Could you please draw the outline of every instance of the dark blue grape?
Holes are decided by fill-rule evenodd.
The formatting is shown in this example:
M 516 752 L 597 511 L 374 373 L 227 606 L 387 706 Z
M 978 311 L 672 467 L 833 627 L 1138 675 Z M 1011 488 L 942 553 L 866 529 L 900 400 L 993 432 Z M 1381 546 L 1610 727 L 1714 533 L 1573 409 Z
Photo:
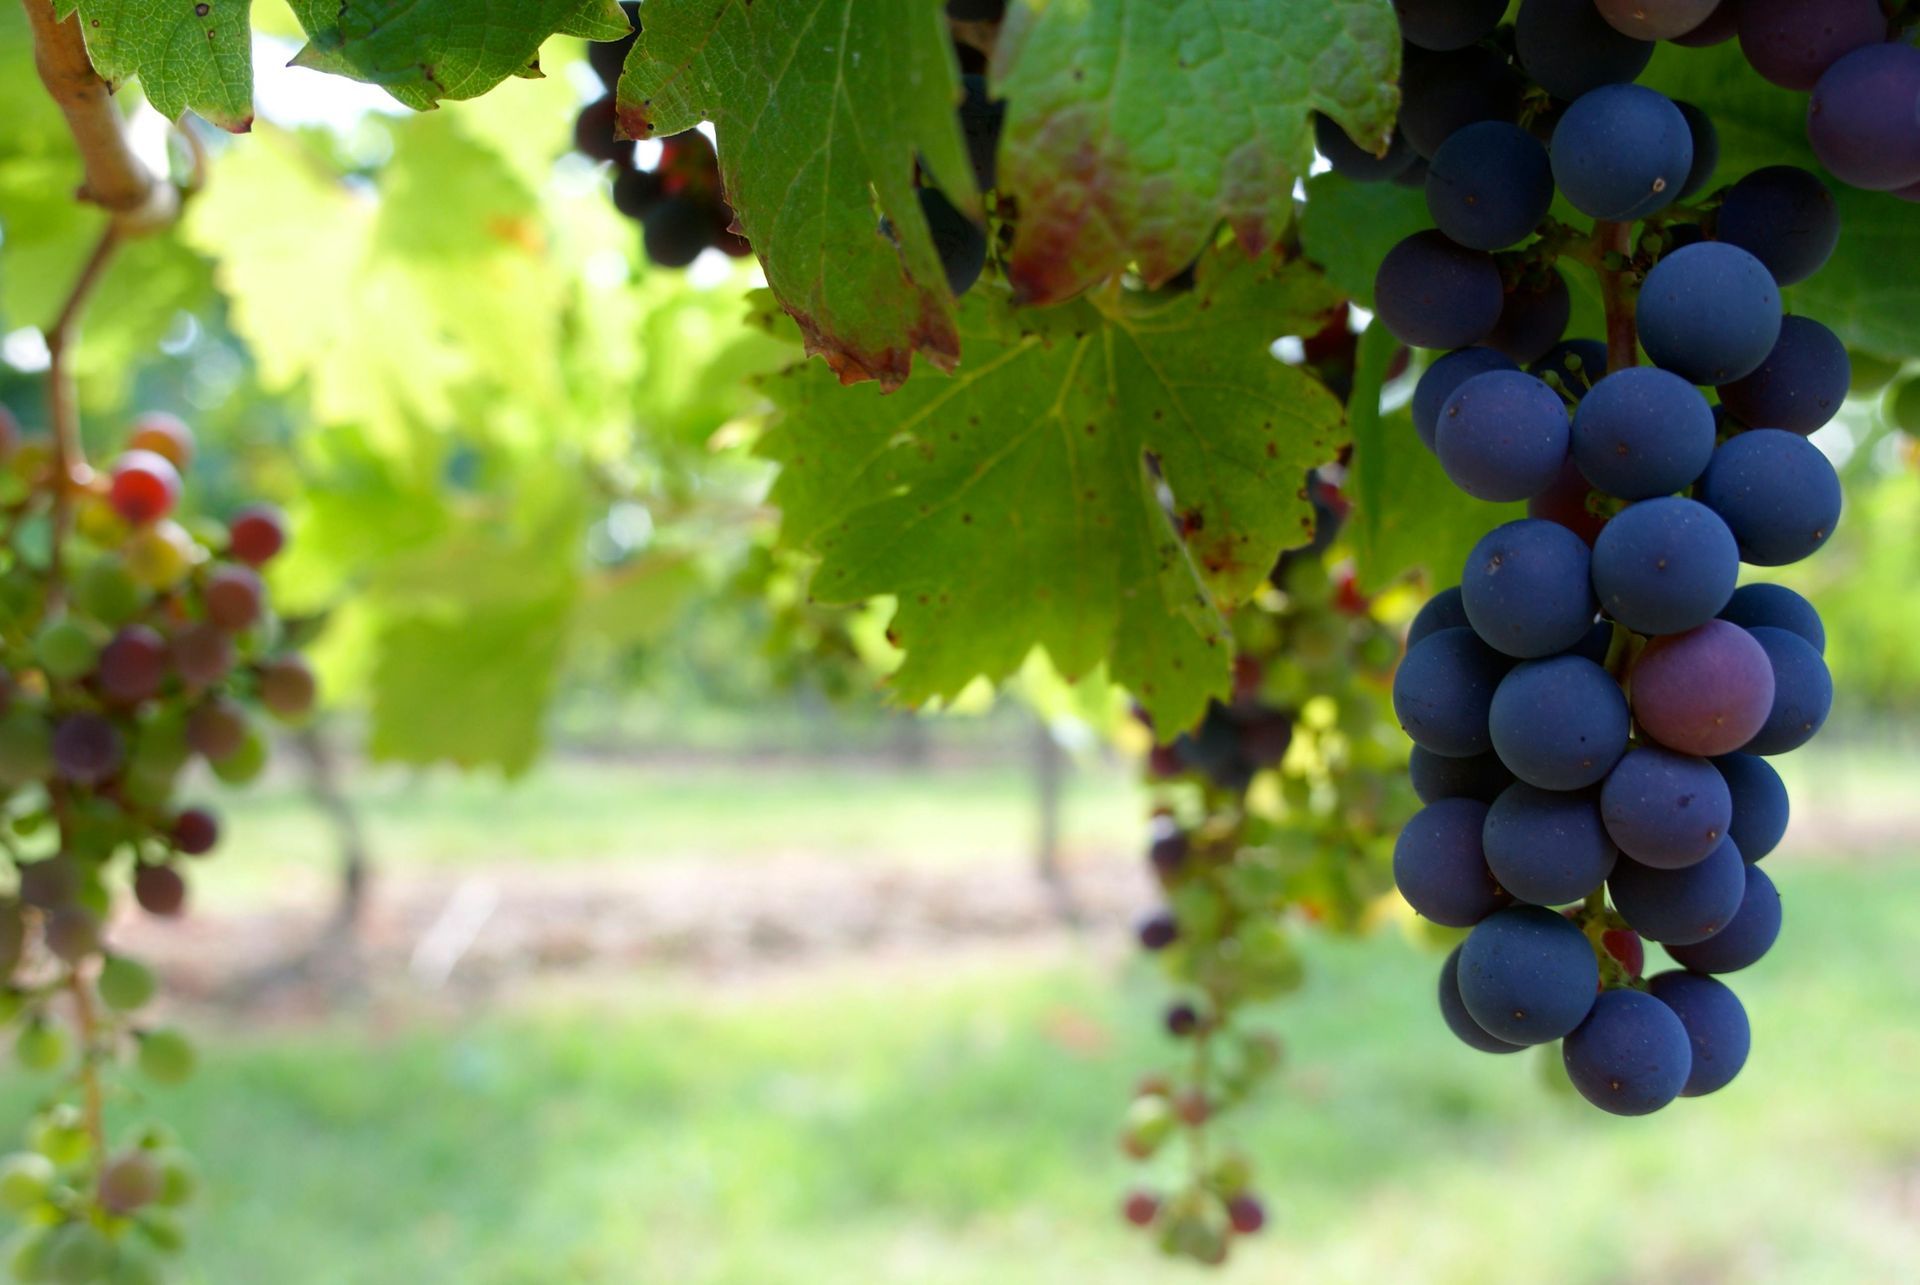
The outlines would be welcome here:
M 1432 634 L 1444 629 L 1471 627 L 1465 610 L 1462 592 L 1457 586 L 1438 592 L 1423 605 L 1412 621 L 1406 642 L 1410 649 Z
M 985 267 L 987 253 L 985 229 L 959 210 L 937 188 L 923 187 L 917 190 L 917 196 L 950 290 L 956 297 L 965 294 L 977 281 Z
M 1592 557 L 1593 582 L 1602 610 L 1634 632 L 1651 635 L 1681 633 L 1712 619 L 1729 601 L 1738 577 L 1739 550 L 1725 522 L 1710 508 L 1693 500 L 1665 496 L 1632 504 L 1607 523 L 1595 541 Z
M 963 98 L 958 113 L 977 185 L 983 192 L 997 187 L 997 154 L 1006 111 L 1006 101 L 992 98 L 988 81 L 984 75 L 969 74 L 962 76 Z
M 1393 703 L 1397 718 L 1414 742 L 1440 755 L 1468 758 L 1493 748 L 1487 720 L 1494 692 L 1512 662 L 1484 644 L 1470 628 L 1455 628 L 1437 632 L 1410 649 L 1394 676 Z
M 1542 358 L 1528 366 L 1528 372 L 1556 387 L 1572 400 L 1581 399 L 1608 370 L 1608 350 L 1603 342 L 1590 339 L 1574 339 L 1557 344 Z
M 1512 359 L 1489 347 L 1469 347 L 1445 354 L 1434 361 L 1421 376 L 1416 385 L 1411 404 L 1411 411 L 1417 433 L 1429 450 L 1436 449 L 1435 437 L 1438 418 L 1445 403 L 1463 382 L 1477 375 L 1491 371 L 1515 371 L 1520 368 Z
M 1693 145 L 1687 119 L 1670 99 L 1652 90 L 1632 84 L 1608 84 L 1587 93 L 1570 106 L 1554 130 L 1551 153 L 1552 177 L 1568 200 L 1582 212 L 1598 220 L 1629 221 L 1641 219 L 1676 201 L 1693 168 Z
M 1617 682 L 1600 666 L 1579 656 L 1564 655 L 1520 663 L 1500 682 L 1490 708 L 1489 723 L 1495 752 L 1518 779 L 1544 789 L 1572 790 L 1599 783 L 1625 753 L 1630 730 L 1628 703 Z
M 1847 53 L 1886 40 L 1887 24 L 1879 0 L 1740 0 L 1737 25 L 1742 55 L 1763 78 L 1785 88 L 1803 92 L 1813 89 L 1823 74 Z
M 1515 780 L 1495 754 L 1490 753 L 1464 758 L 1453 758 L 1435 754 L 1417 745 L 1410 751 L 1409 776 L 1416 793 L 1423 803 L 1430 804 L 1446 798 L 1467 798 L 1489 804 Z
M 1405 238 L 1387 253 L 1375 277 L 1376 313 L 1392 334 L 1406 344 L 1420 347 L 1452 349 L 1471 346 L 1486 336 L 1498 321 L 1504 297 L 1499 269 L 1489 254 L 1459 246 L 1437 230 L 1426 230 Z
M 1471 377 L 1457 389 L 1441 409 L 1436 432 L 1437 453 L 1444 471 L 1456 485 L 1477 498 L 1497 502 L 1524 500 L 1547 489 L 1555 481 L 1568 454 L 1569 423 L 1566 408 L 1557 393 L 1539 379 L 1521 372 L 1494 371 Z
M 1522 659 L 1550 656 L 1576 646 L 1592 628 L 1597 608 L 1590 581 L 1590 553 L 1581 538 L 1560 524 L 1529 518 L 1505 523 L 1480 538 L 1467 558 L 1460 587 L 1467 620 L 1483 640 L 1500 652 Z
M 1779 337 L 1782 313 L 1778 288 L 1764 264 L 1740 247 L 1716 242 L 1704 242 L 1679 248 L 1661 259 L 1648 274 L 1638 300 L 1637 315 L 1641 344 L 1655 363 L 1697 384 L 1724 384 L 1747 376 L 1763 363 Z
M 1521 106 L 1525 82 L 1507 60 L 1489 49 L 1478 45 L 1442 54 L 1411 47 L 1405 50 L 1401 82 L 1402 94 L 1399 127 L 1420 157 L 1431 159 L 1448 138 L 1463 127 L 1482 120 L 1517 120 Z
M 1764 759 L 1742 751 L 1716 758 L 1713 762 L 1726 784 L 1731 800 L 1731 819 L 1727 831 L 1749 863 L 1761 860 L 1776 848 L 1786 832 L 1790 817 L 1790 797 L 1777 772 Z
M 1425 50 L 1445 52 L 1472 46 L 1492 33 L 1504 15 L 1507 0 L 1393 0 L 1402 35 L 1407 42 Z
M 1601 789 L 1601 813 L 1612 841 L 1632 859 L 1648 867 L 1670 869 L 1684 868 L 1705 859 L 1731 831 L 1733 806 L 1728 783 L 1709 761 L 1645 745 L 1629 752 L 1614 768 Z
M 1763 958 L 1778 937 L 1782 920 L 1781 902 L 1774 884 L 1758 865 L 1748 865 L 1746 869 L 1746 890 L 1739 909 L 1732 921 L 1722 931 L 1706 941 L 1688 945 L 1669 945 L 1668 954 L 1681 966 L 1700 973 L 1719 974 L 1739 971 Z
M 1482 833 L 1488 806 L 1467 798 L 1447 798 L 1429 804 L 1406 823 L 1396 841 L 1393 864 L 1395 883 L 1404 899 L 1419 915 L 1447 927 L 1470 927 L 1508 903 L 1488 868 L 1482 847 Z
M 1827 639 L 1823 623 L 1814 606 L 1791 588 L 1771 583 L 1757 582 L 1737 588 L 1720 617 L 1744 628 L 1768 627 L 1783 628 L 1800 636 L 1823 654 Z
M 1557 269 L 1550 265 L 1539 271 L 1527 273 L 1507 292 L 1499 321 L 1485 341 L 1485 345 L 1521 363 L 1537 361 L 1562 339 L 1571 316 L 1571 296 L 1565 279 Z
M 1415 160 L 1415 154 L 1403 135 L 1396 128 L 1385 156 L 1377 156 L 1353 142 L 1337 122 L 1317 113 L 1314 118 L 1316 147 L 1337 173 L 1355 182 L 1372 183 L 1392 180 L 1406 171 Z
M 1688 1035 L 1676 1012 L 1653 996 L 1634 990 L 1611 990 L 1599 996 L 1586 1020 L 1565 1038 L 1562 1062 L 1577 1090 L 1592 1104 L 1614 1115 L 1637 1116 L 1653 1113 L 1677 1098 L 1691 1074 L 1692 1051 Z
M 1437 227 L 1456 243 L 1475 249 L 1496 251 L 1527 238 L 1547 214 L 1554 196 L 1554 178 L 1545 147 L 1519 126 L 1501 121 L 1480 121 L 1460 129 L 1442 145 L 1431 160 L 1426 187 L 1428 208 Z
M 1554 911 L 1534 906 L 1514 906 L 1497 912 L 1475 927 L 1461 946 L 1458 973 L 1461 1000 L 1476 1024 L 1497 1038 L 1516 1044 L 1538 1044 L 1561 1038 L 1578 1026 L 1593 1006 L 1599 978 L 1597 956 L 1581 929 Z
M 1650 62 L 1654 47 L 1651 42 L 1636 40 L 1614 29 L 1600 15 L 1591 0 L 1523 0 L 1515 25 L 1516 48 L 1522 66 L 1541 87 L 1558 99 L 1575 100 L 1601 86 L 1634 81 Z
M 1470 1047 L 1481 1052 L 1497 1054 L 1519 1052 L 1524 1046 L 1495 1038 L 1478 1025 L 1467 1011 L 1460 995 L 1458 974 L 1460 947 L 1455 947 L 1444 963 L 1440 975 L 1438 989 L 1439 1007 L 1444 1021 L 1455 1036 Z
M 1821 450 L 1799 435 L 1779 429 L 1759 428 L 1735 436 L 1717 448 L 1703 475 L 1698 495 L 1721 518 L 1737 542 L 1740 558 L 1753 565 L 1778 566 L 1800 561 L 1822 546 L 1831 535 L 1841 515 L 1842 493 L 1836 471 Z
M 1851 364 L 1844 344 L 1827 327 L 1807 317 L 1784 317 L 1780 337 L 1770 355 L 1754 373 L 1719 388 L 1722 402 L 1745 423 L 1809 435 L 1831 420 L 1846 397 L 1851 380 Z
M 1489 808 L 1482 836 L 1485 861 L 1499 885 L 1519 901 L 1551 907 L 1581 900 L 1604 885 L 1619 856 L 1603 825 L 1594 791 L 1572 792 L 1548 791 L 1519 782 L 1502 793 Z
M 685 267 L 712 244 L 715 229 L 713 209 L 709 203 L 689 195 L 675 195 L 662 200 L 653 206 L 642 223 L 643 247 L 649 260 L 659 266 L 671 268 Z
M 1732 1081 L 1742 1069 L 1750 1052 L 1751 1034 L 1747 1015 L 1737 996 L 1727 985 L 1707 976 L 1678 970 L 1662 973 L 1649 980 L 1649 993 L 1674 1012 L 1687 1034 L 1691 1050 L 1691 1070 L 1679 1096 L 1698 1097 L 1716 1092 Z
M 1713 176 L 1719 161 L 1719 143 L 1717 131 L 1710 117 L 1702 110 L 1690 103 L 1677 100 L 1674 104 L 1686 121 L 1689 129 L 1692 149 L 1692 161 L 1686 180 L 1681 184 L 1676 201 L 1686 201 L 1702 190 Z
M 1646 939 L 1674 945 L 1701 943 L 1727 927 L 1739 910 L 1746 890 L 1746 865 L 1733 841 L 1725 838 L 1705 859 L 1680 869 L 1659 869 L 1622 857 L 1608 882 L 1613 904 L 1628 925 Z
M 1571 454 L 1582 475 L 1598 490 L 1624 499 L 1647 499 L 1680 491 L 1696 481 L 1712 457 L 1715 441 L 1715 424 L 1712 409 L 1697 389 L 1679 376 L 1654 367 L 1630 367 L 1603 377 L 1579 403 L 1571 428 Z
M 1827 262 L 1838 243 L 1841 220 L 1832 194 L 1814 173 L 1798 167 L 1781 165 L 1756 170 L 1728 189 L 1716 218 L 1716 238 L 1749 251 L 1767 267 L 1779 285 L 1788 286 L 1811 277 Z
M 1832 175 L 1851 185 L 1868 190 L 1892 191 L 1920 183 L 1920 128 L 1915 128 L 1920 98 L 1920 49 L 1900 43 L 1880 43 L 1857 49 L 1832 64 L 1814 87 L 1808 106 L 1808 136 L 1816 156 Z
M 1822 656 L 1803 638 L 1786 630 L 1762 626 L 1748 631 L 1766 654 L 1773 671 L 1774 693 L 1771 708 L 1762 727 L 1742 749 L 1746 754 L 1773 755 L 1789 752 L 1807 743 L 1820 730 L 1830 712 L 1833 696 L 1832 679 Z

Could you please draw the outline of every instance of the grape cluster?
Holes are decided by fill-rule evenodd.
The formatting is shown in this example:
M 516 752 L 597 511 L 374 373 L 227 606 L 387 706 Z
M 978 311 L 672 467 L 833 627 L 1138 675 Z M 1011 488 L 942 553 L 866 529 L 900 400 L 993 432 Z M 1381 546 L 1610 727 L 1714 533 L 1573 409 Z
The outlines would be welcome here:
M 1498 1053 L 1559 1040 L 1565 1069 L 1583 1096 L 1606 1111 L 1636 1115 L 1722 1087 L 1739 1071 L 1749 1047 L 1745 1012 L 1719 977 L 1759 961 L 1780 930 L 1780 898 L 1759 863 L 1785 831 L 1788 797 L 1767 758 L 1803 746 L 1824 723 L 1833 696 L 1818 613 L 1796 593 L 1763 582 L 1737 588 L 1741 564 L 1778 567 L 1809 556 L 1831 536 L 1842 508 L 1838 476 L 1807 436 L 1834 416 L 1850 385 L 1847 350 L 1826 326 L 1782 311 L 1780 288 L 1813 274 L 1832 252 L 1839 230 L 1831 194 L 1813 173 L 1779 165 L 1704 197 L 1718 153 L 1710 120 L 1634 82 L 1653 48 L 1641 35 L 1685 36 L 1713 5 L 1524 0 L 1512 31 L 1494 29 L 1503 5 L 1401 3 L 1408 39 L 1445 46 L 1411 56 L 1403 133 L 1429 160 L 1424 183 L 1435 229 L 1411 235 L 1384 258 L 1375 283 L 1379 319 L 1406 344 L 1449 350 L 1422 373 L 1411 406 L 1418 435 L 1456 486 L 1485 501 L 1527 501 L 1529 516 L 1495 527 L 1471 549 L 1458 586 L 1433 598 L 1414 621 L 1392 691 L 1396 715 L 1415 744 L 1409 771 L 1425 807 L 1402 831 L 1394 857 L 1402 896 L 1430 922 L 1471 931 L 1442 968 L 1439 1003 L 1448 1026 L 1471 1047 Z M 1562 258 L 1593 269 L 1607 304 L 1607 340 L 1568 338 Z M 1643 941 L 1662 943 L 1679 968 L 1646 979 Z M 1550 218 L 1556 194 L 1594 222 L 1589 231 Z
M 616 137 L 616 88 L 627 56 L 641 32 L 641 23 L 636 0 L 627 0 L 621 5 L 635 29 L 621 40 L 589 44 L 588 61 L 607 93 L 582 109 L 575 121 L 574 146 L 579 153 L 612 168 L 612 201 L 620 214 L 641 224 L 643 249 L 651 263 L 668 268 L 686 267 L 705 249 L 714 248 L 736 258 L 752 254 L 751 244 L 734 229 L 734 213 L 725 198 L 716 155 L 710 140 L 696 129 L 662 139 L 659 157 L 651 169 L 638 166 L 636 143 Z
M 170 1249 L 179 1237 L 164 1208 L 186 1198 L 191 1174 L 164 1131 L 150 1126 L 111 1146 L 101 1113 L 100 1069 L 124 1051 L 152 1081 L 173 1083 L 191 1071 L 193 1050 L 178 1033 L 140 1019 L 156 985 L 145 966 L 108 948 L 103 939 L 116 883 L 127 882 L 138 905 L 155 916 L 178 916 L 187 898 L 187 863 L 214 850 L 220 834 L 214 813 L 176 799 L 181 773 L 196 756 L 223 782 L 245 782 L 262 771 L 268 749 L 254 709 L 288 720 L 305 716 L 315 704 L 315 677 L 270 609 L 259 571 L 286 543 L 282 518 L 264 504 L 241 509 L 226 524 L 175 519 L 195 440 L 186 425 L 165 413 L 140 416 L 110 469 L 95 474 L 71 463 L 48 438 L 22 436 L 11 416 L 0 411 L 0 600 L 0 845 L 17 876 L 16 892 L 0 900 L 0 1011 L 17 1026 L 16 1057 L 31 1070 L 69 1069 L 81 1102 L 48 1105 L 33 1119 L 29 1149 L 0 1160 L 0 1204 L 26 1225 L 11 1262 L 21 1279 L 146 1280 L 146 1252 Z M 71 1032 L 55 1018 L 64 1001 L 71 1004 Z

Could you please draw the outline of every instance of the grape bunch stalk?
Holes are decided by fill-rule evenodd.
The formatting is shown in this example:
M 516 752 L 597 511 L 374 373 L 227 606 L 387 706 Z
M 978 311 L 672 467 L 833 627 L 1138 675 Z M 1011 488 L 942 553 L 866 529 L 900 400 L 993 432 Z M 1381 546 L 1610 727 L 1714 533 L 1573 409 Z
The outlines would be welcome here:
M 63 1073 L 72 1093 L 57 1096 L 32 1118 L 25 1149 L 0 1159 L 0 1206 L 22 1223 L 8 1262 L 20 1280 L 155 1280 L 154 1256 L 177 1248 L 180 1236 L 171 1211 L 193 1190 L 192 1168 L 165 1128 L 150 1123 L 112 1134 L 108 1125 L 109 1073 L 124 1059 L 155 1084 L 173 1084 L 192 1072 L 194 1050 L 179 1032 L 142 1016 L 157 989 L 154 974 L 105 940 L 121 889 L 149 914 L 171 918 L 184 912 L 191 866 L 216 848 L 220 827 L 214 812 L 179 799 L 182 773 L 198 757 L 224 783 L 244 783 L 262 772 L 268 750 L 258 711 L 291 721 L 307 716 L 316 701 L 315 675 L 270 607 L 260 573 L 287 541 L 283 519 L 268 505 L 244 507 L 222 524 L 177 512 L 196 442 L 185 423 L 160 412 L 137 417 L 111 468 L 92 473 L 59 435 L 22 435 L 12 415 L 0 410 L 0 812 L 0 847 L 18 882 L 0 902 L 0 1013 L 15 1027 L 14 1055 L 30 1071 Z
M 1223 1120 L 1271 1080 L 1283 1057 L 1278 1036 L 1255 1023 L 1257 1005 L 1292 991 L 1303 979 L 1293 935 L 1300 921 L 1351 929 L 1387 886 L 1391 835 L 1414 805 L 1404 777 L 1405 749 L 1384 716 L 1398 639 L 1354 586 L 1350 569 L 1323 561 L 1347 506 L 1329 477 L 1315 475 L 1308 482 L 1318 520 L 1312 544 L 1282 556 L 1267 590 L 1233 618 L 1238 649 L 1232 698 L 1211 705 L 1199 726 L 1152 749 L 1145 768 L 1156 806 L 1148 864 L 1165 901 L 1136 924 L 1138 945 L 1158 962 L 1179 991 L 1162 1018 L 1180 1053 L 1171 1067 L 1139 1081 L 1119 1140 L 1125 1155 L 1169 1170 L 1127 1194 L 1124 1218 L 1152 1233 L 1165 1251 L 1210 1264 L 1225 1260 L 1235 1240 L 1260 1230 L 1268 1220 L 1248 1154 L 1219 1137 Z
M 1431 599 L 1414 622 L 1392 692 L 1397 717 L 1415 744 L 1410 775 L 1426 807 L 1402 831 L 1394 857 L 1402 896 L 1428 921 L 1470 931 L 1442 968 L 1439 999 L 1445 1023 L 1468 1045 L 1496 1054 L 1559 1041 L 1566 1072 L 1585 1099 L 1610 1113 L 1641 1114 L 1726 1086 L 1749 1054 L 1748 1018 L 1722 977 L 1758 962 L 1781 929 L 1781 897 L 1759 863 L 1783 837 L 1789 800 L 1768 758 L 1804 746 L 1826 719 L 1833 695 L 1819 614 L 1794 592 L 1765 582 L 1738 587 L 1741 567 L 1793 564 L 1825 544 L 1841 515 L 1841 489 L 1833 465 L 1807 437 L 1834 416 L 1850 385 L 1847 349 L 1825 325 L 1783 311 L 1781 289 L 1817 272 L 1840 235 L 1832 194 L 1814 173 L 1773 165 L 1711 192 L 1717 136 L 1705 114 L 1635 83 L 1654 47 L 1632 31 L 1693 41 L 1692 27 L 1642 27 L 1639 18 L 1702 19 L 1713 5 L 1524 0 L 1513 28 L 1496 28 L 1504 5 L 1402 2 L 1410 48 L 1402 133 L 1427 160 L 1424 187 L 1435 228 L 1408 236 L 1383 259 L 1375 283 L 1379 319 L 1406 344 L 1448 350 L 1422 374 L 1412 400 L 1417 433 L 1455 485 L 1480 500 L 1527 503 L 1529 516 L 1493 528 L 1470 551 L 1458 586 Z M 1568 339 L 1563 259 L 1595 272 L 1606 307 L 1606 337 Z M 1644 942 L 1662 944 L 1677 968 L 1646 977 Z M 1576 228 L 1549 216 L 1557 193 L 1592 223 Z M 1765 2 L 1741 0 L 1742 40 Z

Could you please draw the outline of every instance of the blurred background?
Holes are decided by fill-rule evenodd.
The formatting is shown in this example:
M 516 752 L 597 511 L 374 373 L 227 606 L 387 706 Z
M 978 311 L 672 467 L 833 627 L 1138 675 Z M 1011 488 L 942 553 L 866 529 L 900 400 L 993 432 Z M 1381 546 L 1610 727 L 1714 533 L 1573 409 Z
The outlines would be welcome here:
M 1117 1215 L 1135 1171 L 1114 1140 L 1134 1080 L 1171 1057 L 1159 971 L 1135 957 L 1131 923 L 1152 904 L 1142 730 L 1096 681 L 1069 688 L 1037 661 L 1010 691 L 921 715 L 887 706 L 886 604 L 851 614 L 811 606 L 802 568 L 773 550 L 754 380 L 798 358 L 744 263 L 711 249 L 681 273 L 649 268 L 595 164 L 570 150 L 573 113 L 599 91 L 575 44 L 549 51 L 546 79 L 418 117 L 368 88 L 290 68 L 291 20 L 263 4 L 258 129 L 213 155 L 213 178 L 178 234 L 137 246 L 103 290 L 83 355 L 88 434 L 105 449 L 135 410 L 175 410 L 200 434 L 196 503 L 263 494 L 287 506 L 296 536 L 273 582 L 282 609 L 314 620 L 328 712 L 280 739 L 269 774 L 246 792 L 195 781 L 228 823 L 218 857 L 196 866 L 188 917 L 116 923 L 113 942 L 159 968 L 168 1012 L 200 1039 L 201 1073 L 180 1088 L 138 1090 L 197 1153 L 206 1183 L 190 1219 L 194 1278 L 214 1282 L 728 1282 L 1176 1280 L 1196 1270 L 1161 1260 Z M 1356 938 L 1301 933 L 1304 984 L 1264 1016 L 1288 1050 L 1275 1084 L 1230 1130 L 1261 1167 L 1270 1229 L 1239 1251 L 1224 1280 L 1893 1281 L 1920 1264 L 1920 954 L 1915 954 L 1920 538 L 1915 392 L 1888 363 L 1818 440 L 1844 469 L 1851 514 L 1828 549 L 1791 580 L 1826 613 L 1840 705 L 1818 744 L 1779 762 L 1795 799 L 1793 831 L 1769 865 L 1787 903 L 1786 934 L 1739 988 L 1756 1026 L 1753 1059 L 1731 1090 L 1645 1122 L 1604 1118 L 1567 1097 L 1528 1059 L 1492 1064 L 1453 1042 L 1431 1003 L 1438 954 L 1384 902 Z M 34 425 L 46 352 L 36 329 L 86 244 L 65 225 L 64 139 L 23 66 L 17 16 L 0 19 L 0 103 L 18 122 L 0 146 L 0 397 Z M 0 1079 L 0 1133 L 52 1087 L 12 1070 Z M 1400 624 L 1418 600 L 1403 586 L 1365 608 Z

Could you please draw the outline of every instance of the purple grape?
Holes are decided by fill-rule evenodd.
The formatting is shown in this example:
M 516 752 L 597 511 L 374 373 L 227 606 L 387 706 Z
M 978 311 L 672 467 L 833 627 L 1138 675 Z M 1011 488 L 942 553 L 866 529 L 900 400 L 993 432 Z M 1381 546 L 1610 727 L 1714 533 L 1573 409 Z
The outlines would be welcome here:
M 1808 107 L 1808 136 L 1817 157 L 1834 176 L 1853 186 L 1870 190 L 1896 190 L 1920 183 L 1920 48 L 1887 42 L 1858 49 L 1831 65 L 1813 88 Z
M 1632 710 L 1644 733 L 1668 748 L 1700 757 L 1712 757 L 1744 748 L 1766 725 L 1775 700 L 1774 668 L 1764 648 L 1747 630 L 1715 618 L 1688 632 L 1655 639 L 1641 655 L 1632 672 Z
M 1809 742 L 1822 728 L 1831 709 L 1833 690 L 1831 677 L 1822 656 L 1803 638 L 1786 630 L 1762 626 L 1747 631 L 1767 657 L 1773 676 L 1773 698 L 1764 722 L 1751 739 L 1741 747 L 1748 754 L 1773 755 L 1789 752 Z
M 1836 471 L 1821 450 L 1799 435 L 1779 429 L 1761 428 L 1736 435 L 1717 448 L 1701 480 L 1698 494 L 1733 534 L 1741 560 L 1760 566 L 1785 566 L 1809 556 L 1830 538 L 1841 515 L 1842 493 Z
M 1445 354 L 1429 365 L 1416 384 L 1410 408 L 1416 431 L 1429 450 L 1436 450 L 1435 438 L 1438 418 L 1445 403 L 1466 379 L 1491 371 L 1515 371 L 1520 369 L 1514 360 L 1490 347 L 1469 347 Z
M 1812 89 L 1823 74 L 1847 53 L 1886 40 L 1888 27 L 1879 0 L 1739 0 L 1737 28 L 1742 52 L 1750 65 L 1766 80 L 1785 88 L 1803 92 Z
M 97 714 L 77 713 L 66 716 L 55 726 L 52 747 L 56 771 L 62 779 L 81 785 L 95 785 L 111 777 L 124 762 L 124 743 L 119 732 L 112 722 Z

